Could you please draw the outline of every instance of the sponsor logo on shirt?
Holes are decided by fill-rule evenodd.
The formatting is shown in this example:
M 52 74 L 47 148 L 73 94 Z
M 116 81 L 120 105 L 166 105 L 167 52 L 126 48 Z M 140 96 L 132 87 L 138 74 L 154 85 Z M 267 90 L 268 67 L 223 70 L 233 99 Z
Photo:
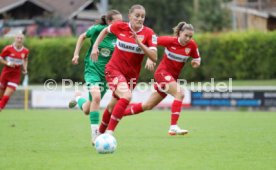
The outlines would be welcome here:
M 7 56 L 6 59 L 6 61 L 17 65 L 22 65 L 23 64 L 23 60 L 21 59 L 14 58 Z
M 118 35 L 125 37 L 126 35 L 121 33 Z
M 134 53 L 139 54 L 144 54 L 144 53 L 140 47 L 136 44 L 131 43 L 127 42 L 117 39 L 117 45 L 118 49 L 119 49 L 123 51 Z
M 152 35 L 152 42 L 153 44 L 157 44 L 157 36 L 156 35 Z
M 111 53 L 111 51 L 110 50 L 106 48 L 102 48 L 101 50 L 100 48 L 100 54 L 104 57 L 109 57 Z
M 170 51 L 166 48 L 165 47 L 165 52 L 168 58 L 175 61 L 180 62 L 186 62 L 188 60 L 189 56 L 182 55 L 174 53 Z

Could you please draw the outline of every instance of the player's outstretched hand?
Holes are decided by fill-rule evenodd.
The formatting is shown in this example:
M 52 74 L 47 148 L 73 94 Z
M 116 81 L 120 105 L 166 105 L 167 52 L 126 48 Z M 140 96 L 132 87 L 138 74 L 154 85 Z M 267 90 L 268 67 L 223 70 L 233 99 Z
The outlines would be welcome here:
M 194 68 L 198 68 L 200 65 L 200 61 L 196 60 L 192 60 L 191 63 L 192 67 Z
M 142 43 L 141 40 L 140 40 L 135 32 L 132 32 L 132 36 L 135 40 L 138 45 L 141 46 Z
M 90 57 L 93 62 L 97 62 L 98 61 L 98 57 L 99 53 L 98 47 L 94 46 L 93 45 L 92 53 L 91 51 Z
M 28 73 L 26 69 L 22 69 L 22 74 L 27 75 L 25 74 L 29 74 Z
M 74 55 L 74 57 L 72 59 L 72 63 L 76 65 L 77 64 L 78 64 L 79 55 Z
M 156 65 L 156 63 L 152 61 L 152 60 L 148 58 L 146 62 L 145 68 L 151 71 L 152 72 L 153 72 Z
M 7 66 L 10 67 L 14 68 L 16 65 L 13 63 L 9 62 L 8 61 Z

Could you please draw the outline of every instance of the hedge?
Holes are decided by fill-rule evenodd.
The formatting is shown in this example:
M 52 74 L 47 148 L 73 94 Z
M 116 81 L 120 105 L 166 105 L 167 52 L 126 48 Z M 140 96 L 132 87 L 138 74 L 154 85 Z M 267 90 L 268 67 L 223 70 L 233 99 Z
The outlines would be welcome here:
M 230 32 L 232 33 L 216 34 L 199 34 L 194 37 L 198 44 L 200 53 L 202 58 L 202 64 L 200 68 L 196 69 L 191 68 L 190 62 L 187 63 L 180 76 L 180 78 L 184 78 L 190 81 L 199 81 L 210 80 L 210 78 L 214 78 L 217 80 L 224 80 L 229 78 L 246 80 L 245 79 L 276 79 L 276 68 L 273 63 L 276 63 L 276 32 L 268 32 L 264 33 L 260 32 Z M 77 39 L 72 37 L 73 38 L 44 38 L 46 39 L 30 38 L 26 38 L 26 47 L 30 49 L 29 64 L 29 71 L 30 83 L 35 84 L 44 83 L 45 80 L 50 79 L 54 79 L 59 82 L 66 78 L 69 78 L 75 81 L 83 81 L 83 63 L 84 55 L 90 43 L 87 40 L 81 51 L 79 65 L 72 65 L 71 60 L 73 56 L 75 45 Z M 149 81 L 153 76 L 153 74 L 143 68 L 141 72 L 140 81 Z M 1 50 L 6 45 L 13 41 L 1 38 L 0 45 Z M 159 56 L 158 63 L 161 59 L 164 51 L 163 47 L 158 49 Z

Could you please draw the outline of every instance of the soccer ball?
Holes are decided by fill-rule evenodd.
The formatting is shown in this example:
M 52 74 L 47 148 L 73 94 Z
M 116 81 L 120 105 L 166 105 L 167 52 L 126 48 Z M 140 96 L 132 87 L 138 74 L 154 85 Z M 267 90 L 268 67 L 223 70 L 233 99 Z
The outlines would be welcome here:
M 112 135 L 108 134 L 102 134 L 98 136 L 95 141 L 95 148 L 97 152 L 101 154 L 112 153 L 116 150 L 117 144 L 116 140 Z

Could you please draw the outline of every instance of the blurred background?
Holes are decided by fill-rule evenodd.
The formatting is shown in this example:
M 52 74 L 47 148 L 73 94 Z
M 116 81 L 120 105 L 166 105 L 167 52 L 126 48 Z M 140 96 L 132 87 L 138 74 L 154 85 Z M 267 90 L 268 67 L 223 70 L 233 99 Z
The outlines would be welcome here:
M 192 107 L 215 107 L 220 106 L 224 107 L 240 106 L 258 108 L 274 108 L 276 104 L 276 68 L 274 64 L 276 60 L 276 9 L 276 0 L 157 0 L 83 0 L 0 0 L 0 49 L 12 42 L 11 36 L 20 31 L 26 34 L 26 47 L 30 49 L 29 66 L 29 81 L 30 85 L 29 107 L 35 107 L 33 102 L 44 103 L 43 96 L 52 94 L 48 92 L 34 96 L 36 87 L 41 87 L 43 92 L 43 85 L 47 79 L 53 79 L 60 85 L 63 79 L 70 79 L 75 82 L 83 82 L 83 66 L 82 61 L 76 66 L 71 64 L 76 41 L 78 36 L 98 21 L 101 15 L 105 14 L 107 10 L 116 9 L 122 13 L 127 22 L 128 9 L 135 4 L 142 4 L 146 9 L 146 18 L 145 25 L 149 26 L 159 35 L 171 35 L 173 27 L 181 21 L 185 21 L 192 24 L 195 28 L 195 34 L 194 38 L 197 42 L 202 59 L 202 66 L 196 70 L 191 68 L 190 64 L 185 65 L 180 78 L 187 80 L 189 83 L 210 82 L 211 78 L 215 78 L 215 83 L 224 82 L 230 86 L 229 78 L 233 78 L 231 84 L 236 88 L 241 97 L 250 91 L 252 98 L 234 98 L 230 96 L 223 98 L 220 92 L 220 98 L 212 97 L 204 98 L 204 93 L 193 93 L 188 86 L 188 102 L 185 106 Z M 13 108 L 22 108 L 23 91 L 18 90 L 8 107 Z M 139 82 L 148 82 L 153 78 L 153 74 L 142 68 Z M 57 106 L 49 104 L 48 107 L 66 107 L 65 100 L 69 94 L 62 99 L 63 103 Z M 81 51 L 81 61 L 89 45 L 87 41 Z M 159 48 L 159 62 L 162 57 L 163 49 Z

